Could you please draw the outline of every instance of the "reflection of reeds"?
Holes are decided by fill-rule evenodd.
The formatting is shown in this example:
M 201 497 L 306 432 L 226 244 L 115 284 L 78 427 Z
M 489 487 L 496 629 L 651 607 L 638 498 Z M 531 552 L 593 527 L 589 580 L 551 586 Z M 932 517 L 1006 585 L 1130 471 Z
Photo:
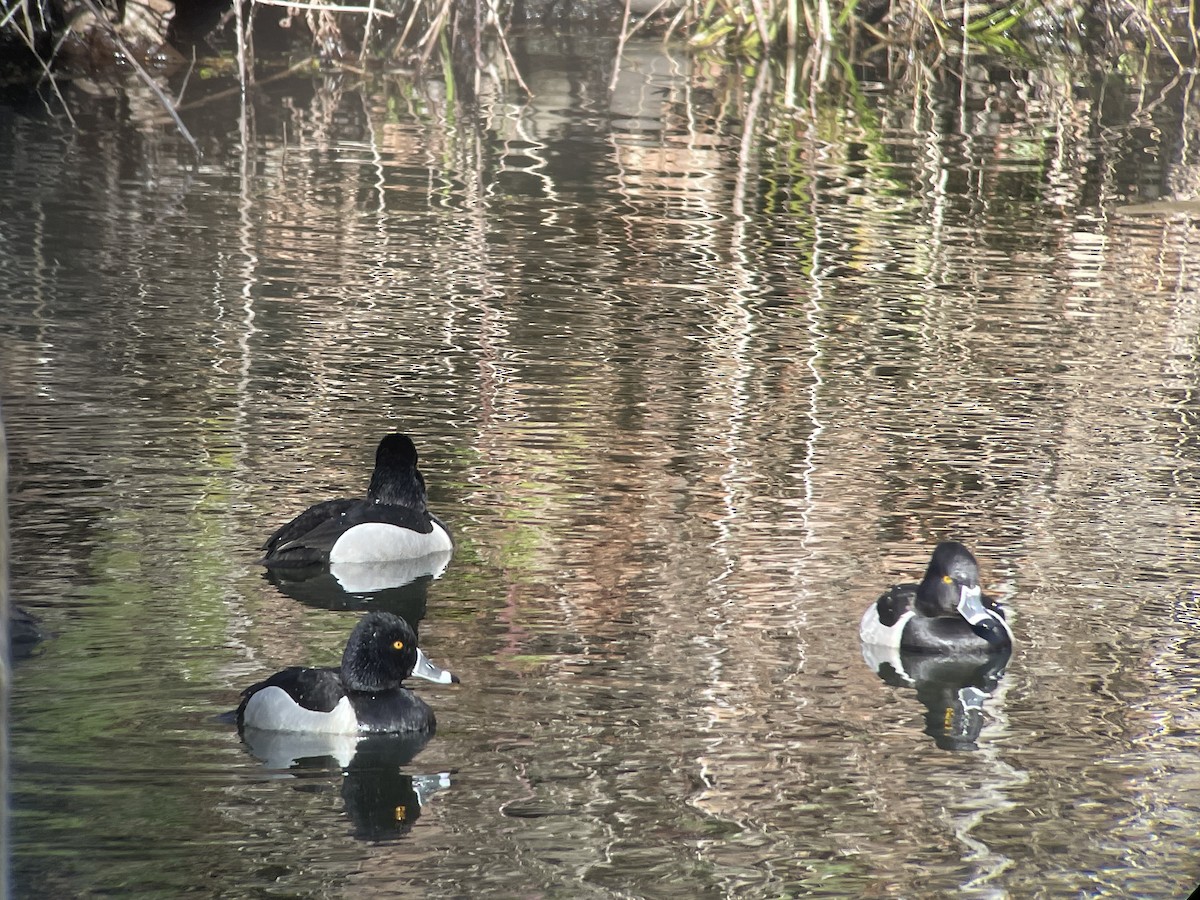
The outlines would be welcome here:
M 862 46 L 927 60 L 979 52 L 1025 60 L 1083 51 L 1107 58 L 1120 71 L 1136 70 L 1153 47 L 1184 68 L 1179 50 L 1186 47 L 1194 58 L 1200 47 L 1194 6 L 1185 17 L 1169 13 L 1164 0 L 1100 0 L 1084 8 L 1057 0 L 1023 0 L 966 5 L 948 0 L 624 0 L 616 64 L 608 87 L 615 89 L 625 45 L 638 30 L 655 28 L 667 38 L 678 37 L 722 63 L 729 56 L 763 61 L 771 51 L 808 46 L 808 58 L 821 83 L 834 60 L 862 59 Z M 253 79 L 254 10 L 261 6 L 286 8 L 289 21 L 305 26 L 317 56 L 361 74 L 368 58 L 403 62 L 440 74 L 448 103 L 479 96 L 486 82 L 514 80 L 527 95 L 531 93 L 508 43 L 521 26 L 513 0 L 476 0 L 471 5 L 447 0 L 249 0 L 248 5 L 234 4 L 238 69 L 243 90 Z M 142 64 L 161 57 L 162 37 L 154 32 L 164 13 L 148 0 L 142 15 L 126 17 L 126 0 L 4 0 L 0 20 L 0 50 L 24 47 L 33 70 L 58 90 L 51 73 L 63 47 L 82 43 L 71 22 L 87 16 L 94 44 L 127 61 L 168 112 L 182 136 L 199 151 L 170 98 Z

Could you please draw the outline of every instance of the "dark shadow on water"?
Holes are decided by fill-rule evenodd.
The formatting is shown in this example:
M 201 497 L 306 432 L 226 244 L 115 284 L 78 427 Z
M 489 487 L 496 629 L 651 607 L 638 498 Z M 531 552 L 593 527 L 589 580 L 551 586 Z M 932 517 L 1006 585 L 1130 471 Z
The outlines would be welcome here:
M 19 606 L 11 606 L 9 613 L 9 625 L 8 625 L 11 659 L 15 661 L 32 656 L 46 636 L 40 620 Z
M 324 780 L 340 771 L 342 778 L 340 792 L 356 838 L 374 842 L 400 839 L 412 829 L 431 795 L 450 786 L 450 774 L 414 775 L 401 772 L 431 740 L 432 734 L 327 735 L 274 732 L 246 729 L 242 737 L 250 752 L 279 777 L 297 779 L 296 790 L 312 790 L 315 779 Z
M 393 743 L 397 736 L 373 736 L 362 741 L 352 762 L 346 769 L 341 791 L 347 812 L 354 825 L 354 836 L 362 840 L 381 841 L 398 839 L 411 830 L 431 795 L 450 786 L 450 774 L 408 775 L 399 771 L 401 751 Z
M 985 720 L 983 703 L 998 687 L 1011 655 L 1009 647 L 994 653 L 950 657 L 896 650 L 870 644 L 862 644 L 863 659 L 885 683 L 895 686 L 915 688 L 917 697 L 925 707 L 925 731 L 941 749 L 953 751 L 973 751 L 979 749 L 978 740 Z
M 264 577 L 287 596 L 309 606 L 331 610 L 383 610 L 402 616 L 416 631 L 418 622 L 425 616 L 428 590 L 432 581 L 441 576 L 452 555 L 451 550 L 414 559 L 378 563 L 336 564 L 294 568 L 268 569 Z

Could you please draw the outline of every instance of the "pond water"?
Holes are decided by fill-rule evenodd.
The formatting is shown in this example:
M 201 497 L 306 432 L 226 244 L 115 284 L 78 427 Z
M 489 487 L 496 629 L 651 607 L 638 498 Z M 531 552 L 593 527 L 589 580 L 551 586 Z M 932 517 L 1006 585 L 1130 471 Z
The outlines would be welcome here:
M 12 598 L 41 619 L 50 637 L 16 665 L 10 712 L 12 876 L 16 896 L 1012 897 L 1185 896 L 1200 880 L 1200 525 L 1198 521 L 1200 338 L 1200 158 L 1193 140 L 1200 99 L 1188 79 L 1140 84 L 1056 70 L 838 68 L 820 75 L 782 65 L 746 77 L 640 40 L 627 48 L 611 95 L 612 43 L 541 41 L 517 47 L 533 100 L 500 89 L 454 104 L 437 87 L 336 75 L 263 79 L 245 110 L 229 77 L 193 78 L 181 111 L 205 152 L 199 164 L 136 82 L 80 83 L 67 91 L 74 127 L 28 100 L 0 112 L 0 369 L 8 449 Z M 245 745 L 227 719 L 241 688 L 288 664 L 334 663 L 361 609 L 388 607 L 418 622 L 423 647 L 462 684 L 417 686 L 440 723 L 428 744 L 373 742 L 339 761 L 330 749 Z M 364 491 L 378 438 L 396 429 L 417 441 L 432 508 L 455 532 L 455 554 L 410 583 L 270 579 L 256 563 L 262 540 L 310 502 Z M 857 640 L 860 614 L 887 585 L 919 576 L 935 542 L 965 540 L 1011 612 L 1017 644 L 1006 669 L 958 680 L 909 660 L 909 680 L 879 675 Z

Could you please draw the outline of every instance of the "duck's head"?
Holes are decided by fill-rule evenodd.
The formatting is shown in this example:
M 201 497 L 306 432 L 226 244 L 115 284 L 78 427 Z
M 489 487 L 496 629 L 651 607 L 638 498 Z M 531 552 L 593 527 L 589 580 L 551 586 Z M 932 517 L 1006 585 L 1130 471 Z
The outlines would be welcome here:
M 426 500 L 426 490 L 423 478 L 417 469 L 418 455 L 414 444 L 410 438 L 404 434 L 394 433 L 384 437 L 377 448 L 375 467 L 368 487 L 367 498 L 376 503 L 424 508 Z
M 363 617 L 352 632 L 344 650 L 341 668 L 343 682 L 348 689 L 366 692 L 379 692 L 398 688 L 404 679 L 413 676 L 444 684 L 458 682 L 458 678 L 448 671 L 433 664 L 418 647 L 415 633 L 403 618 L 384 611 L 373 611 Z
M 983 605 L 977 560 L 962 543 L 948 541 L 937 545 L 917 592 L 916 605 L 919 614 L 929 617 L 960 616 L 968 622 L 974 632 L 990 644 L 1000 646 L 1008 641 L 1007 633 L 996 617 Z

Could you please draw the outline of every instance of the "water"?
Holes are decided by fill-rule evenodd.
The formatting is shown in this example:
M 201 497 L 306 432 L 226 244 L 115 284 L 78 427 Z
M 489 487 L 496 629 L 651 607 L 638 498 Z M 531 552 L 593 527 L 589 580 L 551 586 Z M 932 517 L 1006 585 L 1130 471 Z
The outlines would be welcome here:
M 744 83 L 648 42 L 631 45 L 610 99 L 611 45 L 526 46 L 532 103 L 490 93 L 469 109 L 395 82 L 360 90 L 336 78 L 271 82 L 243 128 L 228 81 L 193 82 L 184 111 L 206 154 L 197 168 L 136 83 L 71 94 L 75 129 L 26 107 L 0 116 L 0 368 L 9 451 L 13 598 L 41 617 L 52 637 L 17 665 L 12 705 L 14 883 L 18 896 L 1075 896 L 1179 896 L 1199 882 L 1200 779 L 1195 774 L 1197 662 L 1197 232 L 1190 206 L 1198 163 L 1186 135 L 1198 102 L 1188 83 L 1160 84 L 1161 104 L 1119 83 L 971 68 L 963 81 L 917 70 L 833 78 L 815 93 L 784 69 Z M 247 747 L 224 718 L 242 687 L 287 664 L 336 662 L 357 611 L 375 604 L 418 618 L 423 647 L 463 679 L 460 687 L 418 686 L 440 722 L 427 746 L 365 746 L 345 767 L 329 759 L 281 769 L 289 748 Z M 434 508 L 459 541 L 445 569 L 369 598 L 325 581 L 275 583 L 255 564 L 260 541 L 311 501 L 363 491 L 377 438 L 394 429 L 415 437 Z M 1012 609 L 1017 647 L 1005 671 L 973 694 L 885 682 L 862 658 L 857 619 L 884 586 L 918 576 L 935 542 L 954 535 L 976 549 L 987 587 Z

